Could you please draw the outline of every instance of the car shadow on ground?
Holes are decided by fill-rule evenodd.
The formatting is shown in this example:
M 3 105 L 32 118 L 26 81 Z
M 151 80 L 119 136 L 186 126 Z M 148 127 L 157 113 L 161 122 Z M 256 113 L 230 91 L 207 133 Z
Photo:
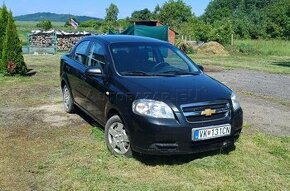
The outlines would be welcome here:
M 134 153 L 133 155 L 134 159 L 135 159 L 146 165 L 150 166 L 169 165 L 180 165 L 188 163 L 195 160 L 200 159 L 211 156 L 213 156 L 221 154 L 226 155 L 235 150 L 236 149 L 235 145 L 231 145 L 231 146 L 217 150 L 213 151 L 194 154 L 180 155 L 169 155 L 171 156 L 163 155 L 159 156 L 151 155 L 147 155 L 138 153 Z M 103 131 L 104 131 L 104 129 L 98 122 L 93 119 L 80 109 L 77 107 L 74 109 L 76 109 L 75 114 L 79 115 L 80 117 L 93 127 L 96 127 Z
M 79 115 L 82 119 L 92 126 L 95 127 L 99 127 L 100 129 L 104 129 L 100 124 L 84 112 L 79 108 L 77 107 L 75 107 L 75 114 Z
M 184 155 L 161 156 L 147 155 L 146 155 L 135 153 L 133 157 L 142 163 L 149 166 L 169 165 L 180 165 L 188 163 L 198 159 L 204 159 L 202 158 L 213 156 L 222 154 L 223 155 L 228 155 L 228 154 L 236 149 L 236 148 L 233 144 L 233 146 L 226 148 L 214 151 L 205 152 L 201 153 Z

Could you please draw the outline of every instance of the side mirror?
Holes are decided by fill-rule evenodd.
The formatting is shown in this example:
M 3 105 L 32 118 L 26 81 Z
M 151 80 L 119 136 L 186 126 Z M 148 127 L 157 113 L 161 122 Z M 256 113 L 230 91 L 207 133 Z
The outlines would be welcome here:
M 88 68 L 85 73 L 87 76 L 102 76 L 102 70 L 98 68 Z
M 197 66 L 203 73 L 204 71 L 204 67 L 203 66 L 198 64 Z

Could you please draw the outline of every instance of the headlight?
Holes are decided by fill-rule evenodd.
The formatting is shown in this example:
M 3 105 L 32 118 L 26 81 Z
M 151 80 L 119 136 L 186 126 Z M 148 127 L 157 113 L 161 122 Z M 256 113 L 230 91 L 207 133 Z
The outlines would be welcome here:
M 168 105 L 163 102 L 153 100 L 145 99 L 142 99 L 134 101 L 132 106 L 133 112 L 139 115 L 152 117 L 154 118 L 173 119 L 174 119 L 174 115 L 172 110 Z
M 236 95 L 233 93 L 232 92 L 231 99 L 234 111 L 235 110 L 236 110 L 240 108 L 240 105 L 238 100 L 237 99 Z

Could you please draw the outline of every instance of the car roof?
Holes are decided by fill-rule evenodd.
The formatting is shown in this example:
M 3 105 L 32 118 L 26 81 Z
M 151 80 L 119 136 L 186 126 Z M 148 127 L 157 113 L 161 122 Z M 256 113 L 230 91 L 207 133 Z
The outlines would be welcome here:
M 86 39 L 94 39 L 102 41 L 104 43 L 108 44 L 121 43 L 125 43 L 129 42 L 129 43 L 133 42 L 140 43 L 167 43 L 167 42 L 152 38 L 139 36 L 127 35 L 94 35 L 96 36 L 92 36 L 85 38 L 84 37 L 84 41 Z

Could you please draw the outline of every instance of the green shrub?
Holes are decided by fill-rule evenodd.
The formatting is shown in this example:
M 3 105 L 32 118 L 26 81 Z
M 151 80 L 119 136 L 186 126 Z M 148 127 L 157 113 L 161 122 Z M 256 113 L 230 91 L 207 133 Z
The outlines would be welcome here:
M 6 31 L 3 43 L 2 58 L 1 62 L 2 70 L 3 71 L 10 75 L 19 74 L 24 75 L 27 73 L 27 69 L 22 53 L 22 46 L 18 36 L 16 28 L 12 14 L 12 12 L 9 12 L 8 21 L 6 28 Z
M 50 20 L 45 20 L 40 22 L 35 26 L 42 29 L 46 31 L 52 28 L 53 28 L 52 24 Z
M 2 53 L 1 55 L 3 48 L 3 43 L 5 35 L 7 22 L 8 22 L 8 14 L 9 14 L 7 9 L 5 5 L 2 6 L 4 7 L 0 8 L 0 24 L 1 22 L 0 27 L 0 60 L 2 56 Z M 0 62 L 0 71 L 3 70 L 3 65 L 2 67 Z
M 90 20 L 82 22 L 81 22 L 79 26 L 80 27 L 89 28 L 90 27 L 94 28 L 97 24 L 97 21 L 95 20 Z
M 175 44 L 177 48 L 178 48 L 184 52 L 188 54 L 193 54 L 194 52 L 194 51 L 191 45 L 185 41 L 180 39 L 177 39 Z

